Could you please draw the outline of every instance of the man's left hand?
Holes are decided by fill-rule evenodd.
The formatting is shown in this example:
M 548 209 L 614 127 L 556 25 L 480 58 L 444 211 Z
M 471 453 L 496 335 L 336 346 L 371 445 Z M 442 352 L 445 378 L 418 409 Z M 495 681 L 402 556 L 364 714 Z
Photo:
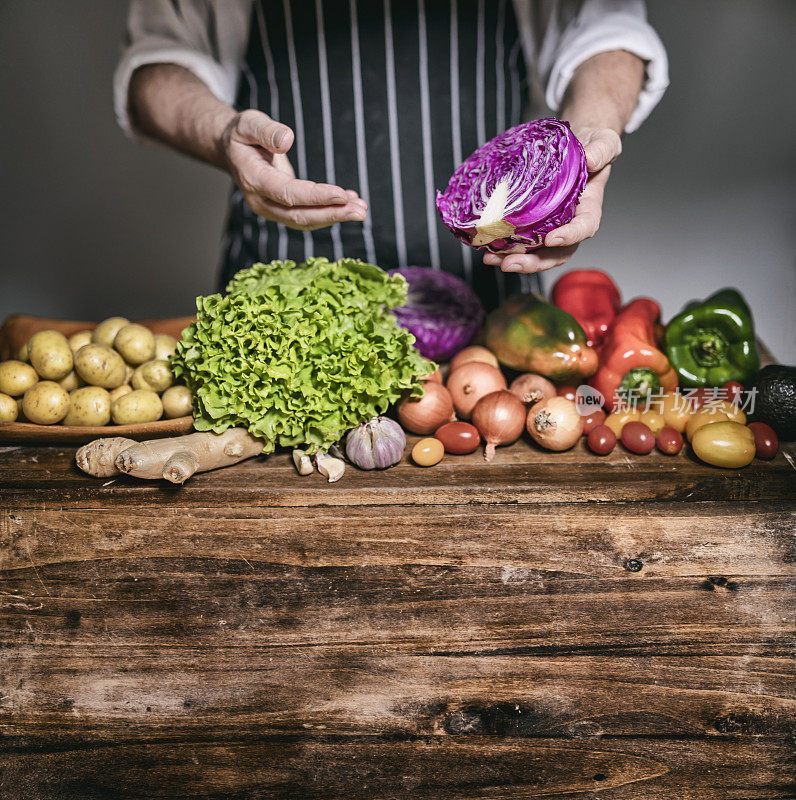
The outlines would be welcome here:
M 589 176 L 573 218 L 570 222 L 548 233 L 545 238 L 544 246 L 528 254 L 517 254 L 499 255 L 488 253 L 482 258 L 485 265 L 498 266 L 505 272 L 534 273 L 562 265 L 574 254 L 580 242 L 593 236 L 597 232 L 601 220 L 604 189 L 608 179 L 613 161 L 620 155 L 622 148 L 620 137 L 614 129 L 585 127 L 572 130 L 584 146 Z

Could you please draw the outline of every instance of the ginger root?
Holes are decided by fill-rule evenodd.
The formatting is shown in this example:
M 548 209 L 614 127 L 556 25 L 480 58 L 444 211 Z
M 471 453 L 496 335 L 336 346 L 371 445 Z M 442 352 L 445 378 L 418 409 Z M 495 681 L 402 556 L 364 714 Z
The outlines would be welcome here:
M 120 452 L 133 445 L 138 443 L 134 440 L 123 437 L 109 437 L 97 439 L 79 448 L 76 454 L 76 463 L 81 470 L 94 477 L 108 477 L 119 474 L 115 464 L 116 459 Z
M 181 485 L 193 474 L 231 465 L 260 454 L 263 449 L 263 443 L 241 428 L 232 428 L 220 434 L 209 432 L 200 432 L 174 438 L 150 440 L 135 444 L 120 452 L 114 462 L 117 470 L 135 477 L 149 479 L 162 478 Z
M 221 434 L 202 432 L 177 437 L 139 442 L 121 437 L 114 437 L 97 439 L 79 449 L 76 455 L 76 463 L 81 470 L 95 477 L 107 477 L 124 473 L 140 478 L 151 479 L 164 478 L 174 483 L 183 484 L 192 474 L 231 465 L 260 454 L 264 444 L 241 428 L 232 428 Z

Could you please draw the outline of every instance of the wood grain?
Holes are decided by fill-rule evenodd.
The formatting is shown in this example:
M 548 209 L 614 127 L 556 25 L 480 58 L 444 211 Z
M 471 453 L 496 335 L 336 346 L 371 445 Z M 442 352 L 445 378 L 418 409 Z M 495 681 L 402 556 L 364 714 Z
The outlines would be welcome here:
M 760 800 L 795 796 L 790 768 L 796 722 L 793 655 L 794 523 L 796 512 L 793 451 L 737 472 L 711 469 L 682 455 L 596 459 L 580 449 L 562 455 L 542 453 L 521 441 L 487 466 L 477 453 L 424 471 L 405 463 L 385 473 L 348 472 L 339 485 L 296 476 L 286 456 L 256 459 L 173 488 L 120 478 L 97 482 L 73 470 L 71 448 L 0 447 L 0 797 L 18 800 L 61 798 L 456 798 L 565 798 L 571 800 Z

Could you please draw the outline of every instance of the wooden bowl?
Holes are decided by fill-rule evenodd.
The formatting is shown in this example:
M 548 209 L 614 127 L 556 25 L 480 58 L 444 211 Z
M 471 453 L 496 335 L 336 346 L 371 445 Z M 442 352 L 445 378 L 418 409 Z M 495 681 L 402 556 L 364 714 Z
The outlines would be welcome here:
M 136 440 L 159 438 L 189 433 L 193 426 L 193 417 L 184 417 L 130 425 L 110 425 L 99 427 L 85 427 L 57 425 L 40 425 L 24 422 L 0 423 L 0 443 L 30 443 L 75 444 L 85 443 L 101 437 L 120 436 Z M 93 330 L 98 323 L 81 321 L 57 320 L 26 315 L 13 315 L 6 319 L 0 329 L 0 361 L 15 357 L 21 346 L 27 342 L 31 335 L 41 330 L 57 330 L 68 336 L 82 330 Z M 167 334 L 179 339 L 183 330 L 193 321 L 193 316 L 167 319 L 137 321 L 155 333 Z

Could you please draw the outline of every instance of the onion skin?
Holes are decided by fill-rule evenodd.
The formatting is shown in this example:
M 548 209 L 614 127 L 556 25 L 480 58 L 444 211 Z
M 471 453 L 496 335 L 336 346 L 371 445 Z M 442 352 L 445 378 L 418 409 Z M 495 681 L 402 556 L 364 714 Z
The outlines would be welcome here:
M 444 386 L 432 381 L 423 381 L 425 393 L 421 398 L 408 397 L 398 405 L 397 410 L 400 423 L 407 430 L 418 435 L 431 435 L 441 424 L 455 419 L 454 406 L 450 393 Z
M 496 446 L 503 445 L 509 445 L 515 442 L 522 433 L 526 422 L 526 408 L 522 401 L 512 392 L 505 390 L 489 393 L 480 399 L 473 410 L 472 419 L 473 423 L 486 442 L 484 458 L 489 462 L 493 459 Z
M 523 373 L 513 380 L 509 387 L 509 391 L 516 395 L 521 401 L 529 406 L 534 404 L 542 400 L 555 396 L 557 392 L 556 387 L 548 380 L 542 376 L 534 373 Z
M 482 362 L 476 361 L 466 363 L 451 373 L 447 382 L 447 387 L 453 402 L 456 413 L 461 419 L 469 419 L 476 404 L 481 398 L 492 392 L 507 389 L 506 381 L 500 369 Z
M 583 432 L 583 419 L 580 415 L 574 402 L 563 397 L 556 396 L 547 400 L 541 401 L 529 409 L 526 425 L 528 432 L 536 443 L 548 450 L 557 451 L 569 450 L 579 439 Z
M 431 381 L 436 383 L 443 384 L 443 380 L 441 372 L 439 368 L 437 370 L 425 378 L 424 380 Z
M 485 347 L 474 345 L 465 348 L 455 355 L 450 363 L 450 371 L 451 373 L 466 363 L 477 361 L 489 364 L 499 369 L 499 363 L 497 358 L 490 350 Z

